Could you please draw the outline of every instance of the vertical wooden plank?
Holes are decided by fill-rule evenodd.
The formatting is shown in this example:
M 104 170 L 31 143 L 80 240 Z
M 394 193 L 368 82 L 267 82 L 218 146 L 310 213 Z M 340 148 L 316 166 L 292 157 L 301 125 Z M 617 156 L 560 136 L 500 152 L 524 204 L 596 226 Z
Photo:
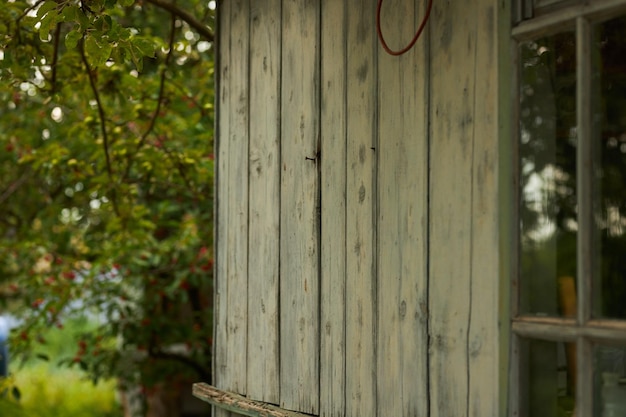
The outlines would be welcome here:
M 319 137 L 319 65 L 318 56 L 319 2 L 310 0 L 283 0 L 282 19 L 283 39 L 282 43 L 281 132 L 281 184 L 280 277 L 280 407 L 317 415 L 319 407 L 319 223 L 318 215 L 319 207 L 318 143 Z
M 498 143 L 497 148 L 498 168 L 498 219 L 499 239 L 498 260 L 498 336 L 499 350 L 497 363 L 498 369 L 498 408 L 496 414 L 501 416 L 512 415 L 518 410 L 519 366 L 519 339 L 514 336 L 511 330 L 511 317 L 517 313 L 517 296 L 512 290 L 517 279 L 517 234 L 518 226 L 513 219 L 517 219 L 517 171 L 515 165 L 517 149 L 513 126 L 517 126 L 514 109 L 516 105 L 511 98 L 513 91 L 517 90 L 516 74 L 517 46 L 511 38 L 511 2 L 500 2 L 496 9 L 498 81 L 497 94 L 498 99 L 496 112 L 498 128 L 497 133 Z
M 228 206 L 227 242 L 228 250 L 226 254 L 227 308 L 228 312 L 225 319 L 228 342 L 228 349 L 226 365 L 228 369 L 224 388 L 243 395 L 246 395 L 247 339 L 247 303 L 241 301 L 248 298 L 247 285 L 248 211 L 248 134 L 249 106 L 248 84 L 249 28 L 249 0 L 234 0 L 231 7 L 230 56 L 230 118 L 228 154 L 229 173 L 226 179 Z
M 472 168 L 475 93 L 474 84 L 476 75 L 475 58 L 477 19 L 477 0 L 465 2 L 435 2 L 430 22 L 431 38 L 431 118 L 430 199 L 429 326 L 431 334 L 431 345 L 429 361 L 430 391 L 430 416 L 436 417 L 469 415 L 469 379 L 468 330 L 471 319 L 472 279 L 471 248 L 472 226 Z
M 378 174 L 379 200 L 378 229 L 379 242 L 378 257 L 378 343 L 377 373 L 379 402 L 377 415 L 416 416 L 428 415 L 428 375 L 427 365 L 428 347 L 427 314 L 428 152 L 428 70 L 426 57 L 428 37 L 424 34 L 413 48 L 404 55 L 398 57 L 390 56 L 379 47 L 379 167 Z M 398 51 L 409 42 L 425 13 L 426 2 L 394 0 L 385 2 L 381 15 L 381 28 L 388 45 Z
M 348 108 L 347 133 L 347 179 L 346 202 L 347 211 L 346 228 L 346 382 L 346 416 L 363 417 L 376 416 L 375 295 L 375 270 L 376 266 L 375 247 L 375 227 L 374 206 L 375 202 L 376 138 L 376 49 L 374 18 L 375 14 L 374 2 L 367 2 L 367 6 L 358 0 L 347 0 L 347 10 L 349 10 L 347 60 L 347 104 Z
M 222 185 L 222 181 L 226 182 L 228 175 L 228 159 L 229 151 L 228 147 L 229 123 L 229 89 L 230 76 L 229 71 L 230 61 L 229 57 L 230 49 L 230 1 L 219 1 L 217 8 L 218 25 L 217 70 L 218 75 L 217 82 L 216 130 L 215 151 L 217 160 L 215 178 L 216 211 L 215 240 L 215 267 L 216 273 L 214 287 L 214 333 L 213 376 L 214 384 L 218 387 L 224 387 L 227 370 L 226 364 L 228 351 L 227 335 L 225 319 L 228 313 L 226 299 L 227 288 L 226 273 L 226 253 L 227 238 L 228 210 L 227 187 Z M 216 407 L 212 407 L 212 414 L 218 417 L 227 417 L 228 413 Z
M 345 1 L 323 0 L 322 4 L 321 27 L 321 178 L 321 297 L 320 372 L 320 417 L 343 417 L 345 413 L 345 402 L 346 342 L 345 338 L 346 256 L 346 120 L 347 116 L 346 101 L 346 24 L 347 10 Z
M 248 305 L 247 394 L 250 399 L 279 404 L 279 348 L 278 317 L 280 201 L 280 117 L 280 0 L 268 0 L 261 2 L 252 2 L 250 14 L 250 103 L 249 202 L 248 281 Z
M 499 393 L 498 370 L 499 350 L 498 339 L 499 270 L 498 177 L 499 146 L 498 141 L 498 17 L 497 2 L 490 0 L 480 0 L 476 6 L 475 27 L 476 38 L 475 49 L 473 116 L 474 120 L 472 136 L 473 146 L 471 180 L 472 178 L 471 249 L 470 317 L 468 330 L 467 353 L 469 362 L 468 399 L 468 416 L 499 415 Z
M 222 71 L 223 83 L 221 91 L 223 108 L 222 112 L 219 162 L 221 187 L 218 192 L 218 196 L 221 200 L 218 227 L 218 245 L 222 248 L 218 266 L 219 304 L 219 349 L 216 359 L 216 376 L 221 388 L 242 394 L 246 394 L 246 359 L 247 303 L 241 301 L 247 299 L 247 250 L 248 228 L 248 115 L 248 0 L 234 0 L 227 7 L 231 16 L 223 16 L 222 20 L 229 19 L 230 32 L 222 32 L 229 37 L 229 50 L 224 52 L 228 57 L 228 65 L 224 59 L 221 65 L 227 65 Z
M 229 114 L 230 90 L 229 86 L 230 78 L 229 68 L 230 62 L 229 55 L 231 46 L 226 42 L 219 44 L 219 77 L 217 105 L 217 132 L 215 148 L 217 162 L 216 173 L 216 250 L 215 263 L 216 273 L 214 309 L 214 341 L 215 345 L 214 360 L 214 377 L 216 386 L 220 387 L 226 377 L 227 337 L 225 319 L 227 312 L 226 293 L 227 289 L 226 274 L 226 254 L 228 215 L 228 198 L 227 187 L 222 185 L 222 181 L 226 181 L 229 175 L 228 168 L 229 143 L 227 139 L 229 134 Z M 218 7 L 219 27 L 219 39 L 228 39 L 230 35 L 230 1 L 221 1 Z
M 216 316 L 216 327 L 215 380 L 219 387 L 244 394 L 246 390 L 246 350 L 247 304 L 240 301 L 247 298 L 247 257 L 248 191 L 247 187 L 248 167 L 248 142 L 247 138 L 248 118 L 247 76 L 248 38 L 248 0 L 220 2 L 220 38 L 225 42 L 221 45 L 219 61 L 220 82 L 218 103 L 221 107 L 218 118 L 218 170 L 219 180 L 217 196 L 219 202 L 217 214 L 217 244 L 219 249 L 217 259 Z M 231 414 L 215 409 L 216 416 L 225 417 Z

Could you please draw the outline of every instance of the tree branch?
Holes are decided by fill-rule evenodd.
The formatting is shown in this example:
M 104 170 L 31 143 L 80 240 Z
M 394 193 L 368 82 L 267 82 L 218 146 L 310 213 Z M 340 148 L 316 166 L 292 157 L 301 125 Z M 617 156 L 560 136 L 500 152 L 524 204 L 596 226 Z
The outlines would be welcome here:
M 138 151 L 144 144 L 147 138 L 154 128 L 162 105 L 165 93 L 165 87 L 166 75 L 174 48 L 175 35 L 176 29 L 175 24 L 175 20 L 172 16 L 171 22 L 170 35 L 168 48 L 169 49 L 165 59 L 164 66 L 161 72 L 159 92 L 156 109 L 155 109 L 148 126 L 141 138 L 137 146 Z
M 148 353 L 150 357 L 157 359 L 169 360 L 178 362 L 187 366 L 195 371 L 202 380 L 210 381 L 210 371 L 206 369 L 200 364 L 191 358 L 183 355 L 164 351 L 156 348 L 151 348 Z
M 54 37 L 54 46 L 51 67 L 52 72 L 51 77 L 51 92 L 53 95 L 56 91 L 57 83 L 57 68 L 58 64 L 59 48 L 61 33 L 61 22 L 59 22 L 56 27 Z
M 0 196 L 0 205 L 4 203 L 29 177 L 29 173 L 24 173 L 22 176 L 7 187 Z
M 150 3 L 169 12 L 183 20 L 191 27 L 194 29 L 209 42 L 214 42 L 214 35 L 210 28 L 209 28 L 190 13 L 187 11 L 179 8 L 178 6 L 171 2 L 166 0 L 146 0 L 146 2 Z
M 23 13 L 19 16 L 17 17 L 15 21 L 17 33 L 18 43 L 20 43 L 21 39 L 19 30 L 19 26 L 22 19 L 26 17 L 30 12 L 38 7 L 46 0 L 37 0 L 36 2 L 29 7 L 25 9 Z
M 130 171 L 134 161 L 134 157 L 145 144 L 148 137 L 153 131 L 165 97 L 165 89 L 166 75 L 174 48 L 176 28 L 175 24 L 176 20 L 172 14 L 168 51 L 165 59 L 163 68 L 161 72 L 159 90 L 157 101 L 157 105 L 150 119 L 149 124 L 139 141 L 133 154 L 128 156 L 126 169 L 123 178 L 126 179 L 130 176 Z
M 100 122 L 100 126 L 103 138 L 103 144 L 105 156 L 107 173 L 111 183 L 113 183 L 113 173 L 109 151 L 109 140 L 106 128 L 106 116 L 93 73 L 87 60 L 84 48 L 84 38 L 79 43 L 79 48 L 81 57 L 86 69 L 93 94 L 97 104 Z M 115 213 L 119 216 L 120 215 L 115 196 L 115 190 L 113 190 L 112 199 L 111 199 Z

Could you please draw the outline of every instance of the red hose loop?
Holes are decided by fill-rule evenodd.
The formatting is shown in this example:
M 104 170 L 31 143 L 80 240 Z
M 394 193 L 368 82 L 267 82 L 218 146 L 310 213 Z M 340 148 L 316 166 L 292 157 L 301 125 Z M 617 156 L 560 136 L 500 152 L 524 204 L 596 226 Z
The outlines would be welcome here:
M 381 12 L 383 0 L 378 0 L 376 19 L 376 24 L 378 37 L 384 50 L 389 54 L 393 56 L 398 56 L 403 54 L 410 50 L 415 44 L 419 38 L 422 33 L 429 18 L 432 8 L 433 0 L 429 0 L 426 12 L 417 31 L 415 35 L 409 44 L 404 48 L 400 50 L 396 51 L 390 49 L 386 42 L 382 33 L 380 19 Z

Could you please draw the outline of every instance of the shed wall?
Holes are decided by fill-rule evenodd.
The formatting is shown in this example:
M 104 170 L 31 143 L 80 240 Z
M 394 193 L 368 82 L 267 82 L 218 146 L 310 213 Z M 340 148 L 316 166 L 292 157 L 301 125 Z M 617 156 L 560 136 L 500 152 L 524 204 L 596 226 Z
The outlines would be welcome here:
M 503 14 L 496 0 L 435 1 L 427 29 L 413 50 L 400 57 L 389 56 L 377 44 L 374 0 L 224 0 L 219 3 L 217 229 L 215 339 L 215 386 L 288 409 L 321 416 L 498 416 L 500 400 L 498 310 L 498 26 Z M 391 47 L 398 49 L 411 38 L 427 7 L 424 1 L 385 0 L 382 12 L 382 30 Z

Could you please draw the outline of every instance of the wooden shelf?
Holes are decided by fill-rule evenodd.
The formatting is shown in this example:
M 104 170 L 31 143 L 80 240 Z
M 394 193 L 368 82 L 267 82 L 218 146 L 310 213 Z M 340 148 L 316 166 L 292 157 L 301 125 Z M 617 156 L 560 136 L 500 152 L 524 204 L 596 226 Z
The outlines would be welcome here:
M 198 398 L 215 406 L 235 413 L 241 415 L 253 417 L 311 417 L 311 415 L 282 409 L 278 406 L 257 401 L 251 400 L 243 396 L 230 392 L 221 390 L 205 383 L 195 383 L 193 386 L 193 395 Z

